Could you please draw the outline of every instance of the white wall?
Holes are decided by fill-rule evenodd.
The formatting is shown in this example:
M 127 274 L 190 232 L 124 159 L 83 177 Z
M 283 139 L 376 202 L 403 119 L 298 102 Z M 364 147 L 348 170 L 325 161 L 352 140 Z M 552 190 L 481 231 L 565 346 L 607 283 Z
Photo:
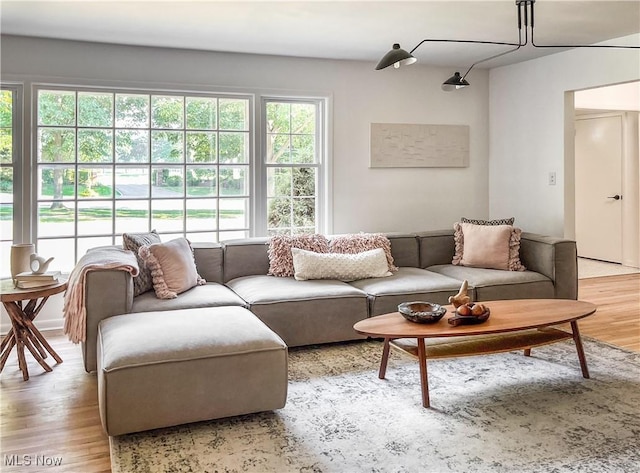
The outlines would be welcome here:
M 573 93 L 568 97 L 571 107 L 566 106 L 565 92 L 597 87 L 602 85 L 627 82 L 640 79 L 640 53 L 636 50 L 602 49 L 576 49 L 509 66 L 490 70 L 490 190 L 489 205 L 491 218 L 515 216 L 517 224 L 528 231 L 560 236 L 565 234 L 565 217 L 569 227 L 573 221 L 571 202 L 573 194 L 573 161 L 565 158 L 565 120 L 573 121 Z M 611 44 L 639 44 L 640 34 L 612 41 Z M 548 185 L 548 172 L 557 172 L 557 186 Z M 573 134 L 567 133 L 567 154 L 571 154 Z
M 602 87 L 575 92 L 574 103 L 576 109 L 614 110 L 635 111 L 640 111 L 640 82 L 633 82 L 612 86 Z
M 440 85 L 453 71 L 417 65 L 406 68 L 376 71 L 373 63 L 247 55 L 86 43 L 8 36 L 1 36 L 1 78 L 25 82 L 25 99 L 28 104 L 31 83 L 38 82 L 135 87 L 157 87 L 248 92 L 256 94 L 256 104 L 262 92 L 292 95 L 314 94 L 331 96 L 332 106 L 332 191 L 330 196 L 332 216 L 328 231 L 335 233 L 366 231 L 415 231 L 448 228 L 462 216 L 485 218 L 489 215 L 488 160 L 488 72 L 478 69 L 469 76 L 472 86 L 457 93 L 441 92 Z M 469 168 L 433 169 L 369 169 L 369 125 L 374 122 L 470 125 L 470 164 Z M 27 160 L 31 144 L 26 133 L 24 147 Z M 41 323 L 47 322 L 44 312 L 39 318 Z M 28 128 L 31 119 L 28 113 L 25 119 Z M 58 313 L 54 320 L 61 321 Z

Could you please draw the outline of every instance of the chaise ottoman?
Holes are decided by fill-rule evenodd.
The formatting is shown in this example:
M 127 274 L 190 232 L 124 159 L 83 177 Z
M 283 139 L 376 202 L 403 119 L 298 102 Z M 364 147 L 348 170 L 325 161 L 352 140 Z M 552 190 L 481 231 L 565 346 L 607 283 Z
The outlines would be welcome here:
M 136 313 L 110 317 L 99 324 L 97 349 L 99 406 L 102 424 L 106 432 L 111 436 L 199 421 L 277 409 L 284 407 L 287 393 L 287 347 L 281 339 L 246 308 L 228 306 L 170 311 Z

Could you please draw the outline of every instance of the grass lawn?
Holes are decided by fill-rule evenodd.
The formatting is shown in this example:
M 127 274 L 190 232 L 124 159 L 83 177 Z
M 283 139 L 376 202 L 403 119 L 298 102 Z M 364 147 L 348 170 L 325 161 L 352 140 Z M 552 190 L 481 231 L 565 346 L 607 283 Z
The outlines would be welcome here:
M 54 222 L 66 223 L 73 222 L 75 217 L 74 209 L 55 209 L 45 208 L 40 210 L 39 220 L 42 222 Z M 80 209 L 79 219 L 84 221 L 103 220 L 111 220 L 113 211 L 109 208 Z M 147 218 L 149 213 L 145 210 L 129 209 L 120 209 L 116 211 L 116 218 Z M 153 219 L 181 219 L 183 216 L 183 210 L 156 210 L 152 212 Z M 187 210 L 187 218 L 214 218 L 216 214 L 217 210 L 200 209 L 196 210 Z M 11 220 L 13 215 L 12 207 L 8 205 L 2 205 L 0 208 L 0 220 Z M 220 213 L 220 218 L 232 218 L 242 214 L 243 210 L 223 210 L 218 212 Z

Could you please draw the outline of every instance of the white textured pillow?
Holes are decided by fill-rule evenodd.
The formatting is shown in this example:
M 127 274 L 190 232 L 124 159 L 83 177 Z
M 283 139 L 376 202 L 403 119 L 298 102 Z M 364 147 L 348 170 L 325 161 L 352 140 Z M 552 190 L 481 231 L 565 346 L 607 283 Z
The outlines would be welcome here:
M 327 279 L 332 279 L 346 281 L 352 281 L 361 279 L 391 276 L 392 274 L 389 270 L 386 256 L 384 250 L 380 248 L 353 254 L 327 253 L 317 253 L 296 248 L 291 249 L 293 258 L 294 276 L 296 280 Z

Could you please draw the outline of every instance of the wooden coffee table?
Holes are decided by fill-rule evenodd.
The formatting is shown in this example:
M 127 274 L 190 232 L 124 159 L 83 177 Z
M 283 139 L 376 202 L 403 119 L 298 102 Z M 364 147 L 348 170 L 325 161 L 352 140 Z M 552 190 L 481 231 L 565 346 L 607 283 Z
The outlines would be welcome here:
M 524 356 L 530 356 L 531 348 L 572 338 L 575 343 L 583 377 L 590 378 L 577 322 L 578 320 L 594 313 L 597 308 L 594 304 L 581 301 L 557 299 L 526 299 L 481 302 L 492 310 L 490 317 L 486 322 L 475 325 L 465 325 L 453 326 L 446 321 L 453 315 L 454 308 L 446 305 L 447 313 L 439 322 L 432 324 L 420 324 L 408 321 L 398 312 L 386 314 L 359 321 L 354 325 L 354 329 L 359 333 L 376 338 L 384 338 L 384 345 L 379 374 L 379 379 L 384 379 L 391 346 L 417 357 L 419 361 L 423 407 L 430 407 L 426 358 L 441 358 L 496 353 L 524 349 Z M 550 327 L 570 322 L 571 332 Z

